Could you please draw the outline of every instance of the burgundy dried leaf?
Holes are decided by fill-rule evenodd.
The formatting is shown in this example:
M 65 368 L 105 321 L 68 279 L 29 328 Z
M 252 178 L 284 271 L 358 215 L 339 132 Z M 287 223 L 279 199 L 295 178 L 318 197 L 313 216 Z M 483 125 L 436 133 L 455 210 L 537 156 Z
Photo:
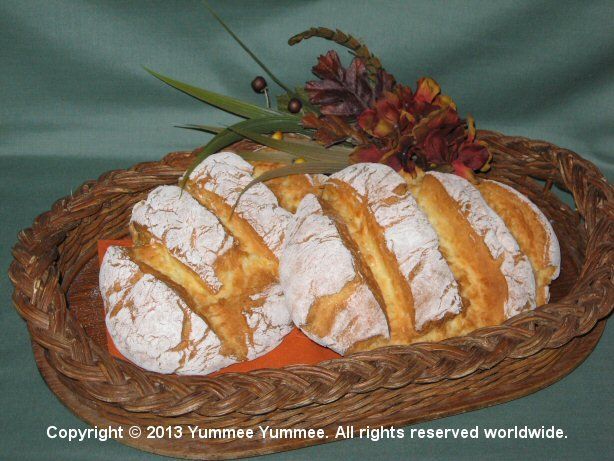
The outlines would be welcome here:
M 385 148 L 379 148 L 373 144 L 364 144 L 355 148 L 350 155 L 350 161 L 353 163 L 382 163 L 388 165 L 396 171 L 404 170 L 410 172 L 414 171 L 415 166 L 411 160 L 402 162 L 400 154 L 396 153 Z
M 330 51 L 325 55 L 319 57 L 317 65 L 313 67 L 312 72 L 322 80 L 307 82 L 305 88 L 312 104 L 320 106 L 321 113 L 325 115 L 335 115 L 354 118 L 371 105 L 374 97 L 373 89 L 370 85 L 368 72 L 362 60 L 356 57 L 347 69 L 343 68 L 336 52 Z
M 444 153 L 447 153 L 447 146 L 444 134 L 437 130 L 433 130 L 426 135 L 422 148 L 425 159 L 429 164 L 441 164 L 445 162 Z
M 323 80 L 332 80 L 339 81 L 343 79 L 344 73 L 343 67 L 341 64 L 338 54 L 334 51 L 328 51 L 326 55 L 319 56 L 317 64 L 312 68 L 312 72 L 318 77 Z
M 490 157 L 488 149 L 483 145 L 476 142 L 469 142 L 463 144 L 459 150 L 458 159 L 466 166 L 473 170 L 477 170 L 481 168 L 486 164 Z
M 369 78 L 367 69 L 362 59 L 354 58 L 346 72 L 346 76 L 345 80 L 348 86 L 353 93 L 361 101 L 367 106 L 371 104 L 373 100 L 373 90 L 369 82 Z
M 414 170 L 413 169 L 413 163 L 411 164 L 412 166 L 408 167 L 409 164 L 403 165 L 403 163 L 399 157 L 399 155 L 394 155 L 387 158 L 385 163 L 396 171 L 400 171 L 400 170 L 404 169 L 409 172 Z

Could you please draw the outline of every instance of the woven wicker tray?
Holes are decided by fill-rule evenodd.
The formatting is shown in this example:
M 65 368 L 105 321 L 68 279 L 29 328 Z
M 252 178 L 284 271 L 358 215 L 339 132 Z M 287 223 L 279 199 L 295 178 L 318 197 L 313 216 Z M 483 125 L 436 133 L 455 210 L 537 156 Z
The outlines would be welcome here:
M 52 210 L 38 217 L 31 228 L 21 231 L 8 274 L 15 286 L 13 299 L 16 308 L 27 323 L 38 367 L 50 388 L 67 407 L 91 425 L 143 426 L 142 438 L 124 437 L 118 441 L 149 451 L 176 457 L 222 459 L 269 453 L 332 441 L 338 425 L 399 426 L 477 409 L 518 398 L 543 388 L 565 376 L 586 358 L 598 341 L 614 302 L 614 191 L 594 165 L 571 152 L 544 142 L 480 131 L 495 156 L 495 166 L 488 176 L 506 182 L 531 197 L 552 221 L 562 247 L 562 276 L 553 284 L 551 303 L 511 319 L 504 324 L 441 342 L 385 348 L 325 362 L 315 366 L 299 366 L 207 377 L 175 377 L 146 372 L 132 365 L 112 358 L 105 347 L 100 295 L 97 286 L 96 240 L 125 237 L 131 207 L 154 187 L 175 182 L 194 154 L 174 153 L 157 162 L 139 164 L 130 169 L 110 172 L 83 185 L 76 193 L 55 203 Z M 329 439 L 260 439 L 257 431 L 253 439 L 202 440 L 187 438 L 146 439 L 147 425 L 191 425 L 203 428 L 257 428 L 258 424 L 281 428 L 323 428 Z M 550 190 L 554 185 L 573 194 L 577 211 L 562 204 Z

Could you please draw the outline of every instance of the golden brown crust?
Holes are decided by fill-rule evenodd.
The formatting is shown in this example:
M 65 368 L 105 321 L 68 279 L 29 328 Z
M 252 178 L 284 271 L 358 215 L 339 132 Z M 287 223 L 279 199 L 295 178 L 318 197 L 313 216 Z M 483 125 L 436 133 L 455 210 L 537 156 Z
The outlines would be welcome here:
M 232 285 L 237 285 L 233 271 L 228 271 L 229 268 L 240 266 L 245 255 L 235 246 L 218 259 L 216 273 L 224 285 L 218 293 L 213 293 L 202 279 L 189 268 L 172 256 L 166 247 L 151 239 L 146 245 L 147 232 L 143 229 L 139 229 L 131 225 L 131 232 L 135 241 L 141 242 L 130 250 L 130 256 L 144 272 L 152 274 L 170 286 L 186 303 L 190 308 L 203 319 L 220 339 L 222 346 L 222 353 L 244 361 L 247 357 L 247 345 L 244 338 L 249 335 L 249 328 L 241 310 L 246 300 L 246 296 L 237 296 L 232 293 Z M 262 288 L 271 283 L 271 278 L 264 277 L 259 280 L 260 273 L 255 277 L 238 277 L 238 280 L 251 287 L 256 286 Z
M 450 335 L 462 331 L 469 331 L 483 326 L 500 324 L 504 319 L 504 302 L 508 296 L 507 283 L 500 269 L 500 262 L 493 259 L 484 241 L 474 230 L 467 220 L 459 206 L 448 194 L 440 182 L 432 176 L 426 175 L 420 187 L 413 186 L 412 191 L 417 198 L 418 203 L 439 235 L 441 252 L 448 263 L 458 283 L 463 301 L 464 313 L 450 321 L 442 323 L 441 327 L 432 329 L 423 339 L 439 338 L 444 330 L 449 330 Z
M 353 188 L 342 181 L 331 179 L 324 186 L 322 198 L 326 205 L 325 209 L 338 220 L 342 222 L 349 238 L 357 248 L 356 255 L 368 269 L 370 284 L 383 300 L 379 303 L 384 309 L 390 333 L 390 340 L 392 344 L 409 344 L 415 334 L 414 326 L 415 320 L 412 294 L 407 282 L 400 272 L 398 262 L 388 249 L 384 240 L 383 229 L 375 220 L 364 201 L 360 200 Z
M 355 279 L 346 284 L 341 291 L 330 295 L 320 297 L 315 301 L 310 310 L 304 327 L 307 332 L 320 337 L 325 337 L 330 334 L 337 316 L 343 309 L 346 301 L 362 282 L 359 274 Z
M 521 248 L 522 252 L 526 254 L 530 261 L 535 275 L 537 300 L 537 305 L 542 305 L 548 301 L 548 295 L 549 285 L 557 269 L 553 264 L 552 257 L 550 253 L 552 235 L 544 224 L 543 220 L 527 202 L 520 200 L 518 196 L 498 183 L 491 181 L 481 181 L 477 186 L 487 203 L 502 218 Z
M 292 213 L 295 213 L 298 206 L 305 195 L 316 192 L 317 186 L 309 176 L 304 174 L 293 175 L 276 178 L 266 181 L 265 184 L 274 194 L 278 200 L 281 206 Z M 266 172 L 289 165 L 284 163 L 274 162 L 252 161 L 250 162 L 254 167 L 254 178 Z
M 360 341 L 354 343 L 351 347 L 347 349 L 346 354 L 350 354 L 352 353 L 372 350 L 380 347 L 384 347 L 390 345 L 390 340 L 380 335 Z

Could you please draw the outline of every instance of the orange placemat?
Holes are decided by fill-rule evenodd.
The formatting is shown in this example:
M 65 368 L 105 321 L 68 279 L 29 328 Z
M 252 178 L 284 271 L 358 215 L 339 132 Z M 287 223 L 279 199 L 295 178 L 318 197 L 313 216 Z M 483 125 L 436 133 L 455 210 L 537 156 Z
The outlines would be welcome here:
M 316 364 L 322 361 L 340 357 L 340 355 L 329 349 L 321 346 L 309 339 L 299 329 L 294 328 L 277 347 L 266 354 L 253 360 L 234 364 L 211 374 L 211 376 L 218 374 L 233 372 L 245 372 L 258 369 L 269 368 L 278 368 L 289 365 L 302 364 L 309 365 Z M 115 245 L 128 247 L 132 245 L 132 240 L 127 239 L 123 240 L 98 240 L 98 252 L 99 262 L 102 262 L 105 253 L 109 246 Z M 129 362 L 115 346 L 110 335 L 107 330 L 107 347 L 111 355 L 122 360 Z

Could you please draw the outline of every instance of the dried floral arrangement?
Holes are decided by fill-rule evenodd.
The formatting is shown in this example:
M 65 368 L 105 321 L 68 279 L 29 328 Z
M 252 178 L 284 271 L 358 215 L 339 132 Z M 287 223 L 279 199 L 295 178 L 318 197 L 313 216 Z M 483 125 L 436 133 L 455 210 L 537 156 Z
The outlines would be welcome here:
M 330 40 L 348 49 L 353 57 L 349 65 L 345 68 L 337 52 L 330 51 L 320 56 L 311 70 L 316 78 L 294 89 L 281 82 L 209 6 L 205 4 L 213 16 L 283 92 L 276 99 L 276 108 L 271 107 L 269 88 L 264 77 L 258 76 L 251 82 L 252 90 L 265 96 L 266 106 L 259 106 L 184 83 L 147 69 L 155 77 L 190 96 L 245 119 L 231 126 L 185 125 L 181 127 L 211 133 L 215 135 L 201 150 L 185 177 L 206 157 L 244 138 L 289 155 L 289 165 L 262 174 L 255 182 L 293 174 L 308 173 L 332 173 L 356 162 L 380 162 L 412 175 L 419 169 L 453 172 L 472 181 L 474 171 L 488 171 L 492 157 L 485 144 L 477 139 L 473 117 L 461 118 L 453 100 L 442 92 L 438 83 L 430 77 L 419 78 L 415 89 L 400 83 L 384 69 L 381 62 L 363 42 L 343 32 L 322 27 L 311 28 L 290 38 L 288 42 L 291 46 L 314 37 Z M 276 160 L 274 153 L 258 155 L 251 152 L 238 153 L 250 159 Z M 282 133 L 294 133 L 302 136 L 285 139 Z

